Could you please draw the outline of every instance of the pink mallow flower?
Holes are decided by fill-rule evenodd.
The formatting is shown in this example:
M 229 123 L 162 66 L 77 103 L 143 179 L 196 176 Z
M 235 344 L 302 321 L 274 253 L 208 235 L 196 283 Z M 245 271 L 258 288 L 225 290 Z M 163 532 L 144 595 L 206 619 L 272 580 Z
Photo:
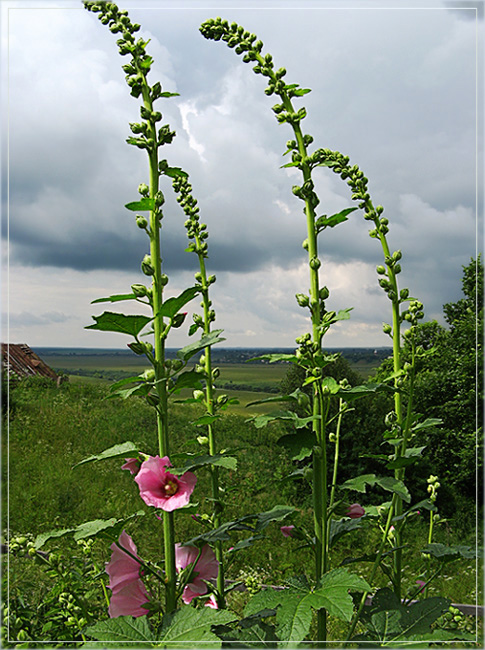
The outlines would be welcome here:
M 129 470 L 132 475 L 136 475 L 138 472 L 140 468 L 141 463 L 139 459 L 137 458 L 125 458 L 125 464 L 120 468 L 123 470 Z
M 182 599 L 185 604 L 189 604 L 196 597 L 207 593 L 208 588 L 204 580 L 216 579 L 219 571 L 219 563 L 215 556 L 214 552 L 208 544 L 204 545 L 199 557 L 199 549 L 195 546 L 175 544 L 175 551 L 176 569 L 180 571 L 197 562 L 192 569 L 191 581 L 185 587 L 182 595 Z
M 351 504 L 348 509 L 346 514 L 349 518 L 354 519 L 360 518 L 365 514 L 365 510 L 360 504 L 354 503 L 356 504 Z
M 123 550 L 115 542 L 111 546 L 112 553 L 110 561 L 105 567 L 110 579 L 108 586 L 112 592 L 108 611 L 111 618 L 122 616 L 130 616 L 137 617 L 148 614 L 148 610 L 141 606 L 149 601 L 148 593 L 140 576 L 140 563 Z M 134 556 L 138 558 L 136 547 L 131 537 L 124 530 L 119 537 L 119 544 Z
M 421 580 L 416 580 L 416 584 L 421 587 L 421 588 L 418 593 L 422 593 L 425 589 L 426 584 L 425 581 Z
M 211 595 L 205 604 L 206 607 L 209 607 L 213 609 L 219 609 L 216 598 L 215 598 L 214 594 L 211 594 Z
M 288 525 L 286 526 L 281 526 L 280 529 L 282 533 L 285 537 L 292 537 L 292 532 L 295 527 L 294 525 Z
M 161 458 L 157 455 L 149 458 L 143 462 L 139 471 L 134 480 L 138 484 L 141 497 L 147 505 L 156 507 L 169 512 L 185 506 L 189 503 L 190 497 L 197 481 L 195 474 L 188 472 L 180 476 L 176 476 L 168 472 L 166 468 L 172 466 L 167 456 Z

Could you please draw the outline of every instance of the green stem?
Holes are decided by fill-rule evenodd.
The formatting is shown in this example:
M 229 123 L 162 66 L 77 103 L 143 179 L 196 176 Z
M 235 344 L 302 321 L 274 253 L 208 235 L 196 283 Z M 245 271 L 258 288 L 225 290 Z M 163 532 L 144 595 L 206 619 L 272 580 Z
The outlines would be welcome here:
M 395 508 L 398 497 L 394 492 L 389 510 L 384 531 L 381 540 L 379 548 L 368 580 L 369 584 L 373 583 L 378 568 L 379 568 L 386 543 L 389 530 L 391 526 L 391 523 L 395 513 Z M 347 641 L 351 639 L 363 608 L 367 597 L 370 592 L 365 590 L 362 595 L 360 603 L 357 612 L 354 614 L 348 634 Z
M 220 499 L 221 495 L 219 481 L 219 468 L 215 466 L 210 467 L 213 502 L 213 516 L 212 520 L 214 529 L 219 528 L 221 521 L 222 505 Z M 206 406 L 208 415 L 214 415 L 215 411 L 214 404 L 214 391 L 212 373 L 212 358 L 210 345 L 205 350 L 206 397 Z M 202 254 L 199 255 L 200 270 L 202 278 L 202 290 L 204 317 L 204 334 L 210 334 L 210 308 L 209 291 L 204 258 Z M 220 608 L 225 608 L 225 582 L 223 548 L 222 541 L 218 540 L 215 544 L 215 550 L 216 558 L 219 563 L 219 569 L 217 579 L 218 604 Z M 209 443 L 209 455 L 215 455 L 217 451 L 214 429 L 211 423 L 207 427 Z
M 329 504 L 329 511 L 333 507 L 337 482 L 338 465 L 339 457 L 339 453 L 340 433 L 342 420 L 344 412 L 344 400 L 340 397 L 339 404 L 339 412 L 336 429 L 335 440 L 334 462 L 331 489 L 330 499 Z
M 313 454 L 313 469 L 314 473 L 313 488 L 314 522 L 316 542 L 315 547 L 315 579 L 317 584 L 327 570 L 327 496 L 326 420 L 329 404 L 328 400 L 325 408 L 324 399 L 321 389 L 321 381 L 316 381 L 317 387 L 313 405 L 313 414 L 315 418 L 313 425 L 313 430 L 316 436 L 316 444 Z M 321 350 L 322 343 L 319 280 L 319 265 L 317 235 L 315 224 L 316 213 L 309 198 L 305 198 L 305 213 L 307 225 L 308 255 L 310 271 L 310 306 L 312 318 L 312 341 Z M 317 611 L 317 640 L 325 643 L 327 636 L 327 613 L 324 608 Z M 299 123 L 295 121 L 292 125 L 299 153 L 304 161 L 307 157 L 307 150 Z M 284 91 L 279 95 L 285 108 L 290 114 L 295 112 L 291 101 Z M 311 169 L 306 163 L 302 163 L 301 168 L 304 183 L 311 181 Z
M 164 319 L 160 314 L 163 302 L 162 265 L 160 233 L 160 215 L 159 210 L 156 206 L 150 213 L 150 253 L 154 274 L 152 280 L 152 292 L 154 323 L 154 364 L 156 388 L 159 399 L 159 403 L 156 410 L 157 414 L 157 426 L 160 457 L 169 456 L 168 402 L 165 363 L 165 352 Z M 176 606 L 176 578 L 174 517 L 172 512 L 163 511 L 164 551 L 166 582 L 166 610 L 169 614 Z M 149 152 L 149 197 L 154 200 L 159 190 L 158 150 L 155 145 Z M 144 106 L 152 113 L 153 107 L 148 85 L 144 77 L 143 90 L 143 96 Z M 156 143 L 157 139 L 156 125 L 151 122 L 149 127 L 152 140 Z

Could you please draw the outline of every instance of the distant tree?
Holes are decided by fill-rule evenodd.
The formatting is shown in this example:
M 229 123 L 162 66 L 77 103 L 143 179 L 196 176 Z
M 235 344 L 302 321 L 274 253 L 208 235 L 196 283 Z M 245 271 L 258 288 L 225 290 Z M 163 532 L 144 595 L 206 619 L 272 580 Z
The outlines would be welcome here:
M 483 391 L 483 266 L 480 256 L 463 267 L 462 289 L 464 297 L 453 303 L 446 303 L 443 308 L 448 329 L 433 321 L 420 324 L 416 329 L 417 344 L 434 353 L 419 360 L 414 393 L 415 411 L 426 417 L 441 418 L 442 425 L 415 435 L 414 445 L 425 445 L 424 462 L 406 472 L 414 488 L 422 492 L 426 491 L 426 478 L 431 473 L 438 475 L 442 486 L 440 490 L 442 509 L 450 514 L 462 508 L 464 499 L 471 503 L 477 498 L 482 501 L 482 487 Z M 382 379 L 389 370 L 389 365 L 386 361 L 380 367 L 376 375 L 377 380 Z M 409 357 L 410 349 L 406 342 L 403 351 L 404 361 Z

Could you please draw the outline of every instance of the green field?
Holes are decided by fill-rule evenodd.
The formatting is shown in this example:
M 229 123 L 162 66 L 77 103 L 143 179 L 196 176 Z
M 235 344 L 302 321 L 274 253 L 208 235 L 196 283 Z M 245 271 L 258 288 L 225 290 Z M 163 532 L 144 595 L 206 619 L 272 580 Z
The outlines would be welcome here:
M 12 535 L 35 535 L 56 528 L 70 527 L 91 519 L 128 516 L 143 507 L 130 473 L 120 471 L 120 458 L 74 467 L 83 458 L 126 440 L 134 440 L 147 454 L 156 452 L 156 426 L 153 410 L 143 399 L 107 400 L 107 383 L 81 379 L 57 387 L 46 380 L 24 382 L 12 391 L 8 438 L 3 438 L 2 507 L 5 529 Z M 237 414 L 225 414 L 215 425 L 219 447 L 230 449 L 237 459 L 237 471 L 225 470 L 221 475 L 225 491 L 225 520 L 229 521 L 245 513 L 265 511 L 284 503 L 296 506 L 295 522 L 308 530 L 312 528 L 312 492 L 304 482 L 282 480 L 295 467 L 277 440 L 287 431 L 282 422 L 259 430 Z M 268 527 L 262 539 L 238 552 L 227 567 L 227 577 L 232 580 L 251 580 L 257 584 L 279 584 L 297 573 L 312 572 L 312 554 L 295 540 L 284 538 L 277 524 Z M 24 554 L 10 558 L 8 574 L 10 587 L 9 598 L 16 615 L 15 625 L 37 636 L 52 617 L 43 604 L 58 586 L 55 576 Z M 472 558 L 451 563 L 430 588 L 430 596 L 443 595 L 455 602 L 472 603 L 481 596 L 477 579 L 480 568 Z M 192 423 L 201 414 L 201 406 L 193 405 L 172 406 L 169 416 L 173 450 L 192 452 L 196 450 L 196 439 L 203 431 Z M 404 588 L 411 591 L 422 571 L 423 560 L 420 552 L 427 540 L 427 518 L 419 515 L 410 522 L 406 535 Z M 369 519 L 364 519 L 361 527 L 343 538 L 332 552 L 332 569 L 347 559 L 360 556 L 377 547 L 381 535 Z M 161 558 L 160 522 L 148 511 L 127 524 L 142 557 Z M 434 542 L 446 544 L 476 544 L 472 523 L 466 529 L 451 520 L 435 529 Z M 201 513 L 211 510 L 210 472 L 203 468 L 199 473 L 194 499 Z M 61 554 L 67 572 L 71 559 L 81 550 L 67 538 L 52 540 L 41 550 Z M 200 525 L 183 512 L 176 519 L 176 539 L 186 540 L 200 533 Z M 94 617 L 106 618 L 106 608 L 98 576 L 95 590 L 88 594 Z M 109 543 L 97 539 L 93 551 L 100 577 L 104 575 L 101 569 L 109 558 Z M 232 592 L 229 607 L 241 612 L 248 594 Z M 334 638 L 339 638 L 344 626 L 336 619 L 329 630 Z M 247 537 L 247 531 L 233 533 L 225 548 Z M 375 498 L 370 494 L 358 494 L 359 501 L 366 507 Z M 242 400 L 262 396 L 250 391 L 237 391 Z M 371 566 L 364 561 L 357 570 L 366 578 Z M 387 586 L 387 577 L 379 573 L 374 586 Z M 75 574 L 67 573 L 65 590 L 71 590 Z M 79 578 L 76 587 L 83 595 L 87 588 Z M 477 621 L 469 620 L 473 630 Z

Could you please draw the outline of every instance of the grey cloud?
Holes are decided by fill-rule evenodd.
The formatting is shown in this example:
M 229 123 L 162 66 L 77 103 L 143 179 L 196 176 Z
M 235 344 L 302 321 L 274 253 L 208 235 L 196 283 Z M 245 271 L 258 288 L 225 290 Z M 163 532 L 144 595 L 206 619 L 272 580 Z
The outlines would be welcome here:
M 451 291 L 459 293 L 460 268 L 474 251 L 475 157 L 475 27 L 455 11 L 422 11 L 416 21 L 416 9 L 405 7 L 392 11 L 352 8 L 331 9 L 323 1 L 310 7 L 268 8 L 218 6 L 210 10 L 129 7 L 131 17 L 143 25 L 143 35 L 152 39 L 149 48 L 156 62 L 150 79 L 162 79 L 165 89 L 180 92 L 181 97 L 160 103 L 164 118 L 177 132 L 177 139 L 161 154 L 187 170 L 209 231 L 209 268 L 219 276 L 276 268 L 293 269 L 306 258 L 300 242 L 307 236 L 302 205 L 291 193 L 291 185 L 300 180 L 279 167 L 288 160 L 281 157 L 292 130 L 278 125 L 271 110 L 276 98 L 264 96 L 265 79 L 258 77 L 223 43 L 207 42 L 196 30 L 203 19 L 221 14 L 256 32 L 279 65 L 287 67 L 287 80 L 314 89 L 298 103 L 309 110 L 302 128 L 315 136 L 315 145 L 343 151 L 367 174 L 373 201 L 384 206 L 391 223 L 390 244 L 404 252 L 403 280 L 437 314 Z M 72 31 L 72 12 L 51 13 L 56 20 L 49 22 L 37 11 L 37 25 L 16 25 L 20 45 L 11 49 L 10 198 L 10 240 L 12 263 L 82 270 L 138 270 L 148 242 L 122 205 L 136 198 L 136 186 L 147 178 L 146 155 L 123 142 L 129 134 L 128 122 L 138 118 L 138 102 L 128 95 L 114 38 L 93 16 L 82 10 L 75 17 L 76 30 Z M 336 264 L 352 260 L 377 265 L 383 256 L 378 243 L 368 237 L 369 226 L 356 211 L 346 223 L 320 236 L 322 258 Z M 181 212 L 168 189 L 163 232 L 165 269 L 176 274 L 195 270 L 196 256 L 182 252 L 187 245 Z M 347 185 L 323 168 L 315 172 L 321 203 L 317 212 L 330 214 L 353 204 Z M 262 298 L 247 307 L 262 315 Z M 38 38 L 45 38 L 33 58 L 29 46 L 35 47 Z M 181 109 L 185 104 L 192 108 L 183 123 Z M 364 294 L 373 298 L 372 289 L 364 288 Z M 234 290 L 227 284 L 226 297 Z
M 72 317 L 61 312 L 50 312 L 38 314 L 24 311 L 19 313 L 12 313 L 4 317 L 4 322 L 8 321 L 10 328 L 25 328 L 41 326 L 47 326 L 54 323 L 63 323 L 69 321 Z

